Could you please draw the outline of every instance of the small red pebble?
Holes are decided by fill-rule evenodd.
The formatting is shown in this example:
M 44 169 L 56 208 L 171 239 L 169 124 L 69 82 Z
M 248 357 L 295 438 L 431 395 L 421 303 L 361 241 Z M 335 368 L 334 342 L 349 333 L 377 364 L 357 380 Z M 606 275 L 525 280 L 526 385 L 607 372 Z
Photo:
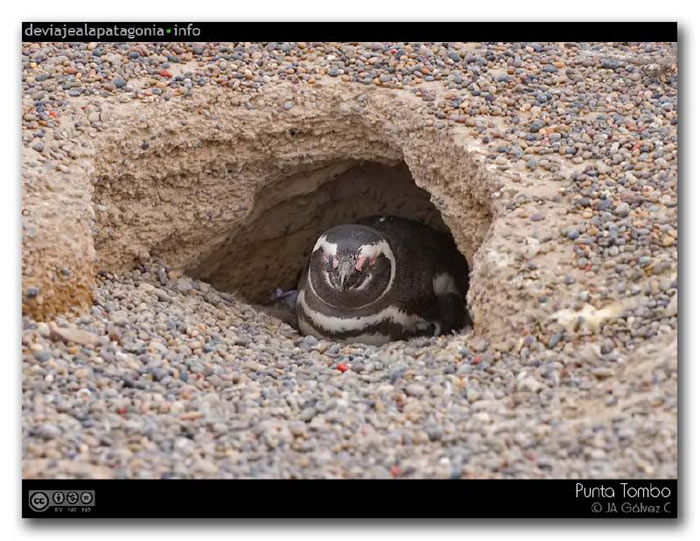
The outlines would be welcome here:
M 399 466 L 393 466 L 390 470 L 391 475 L 394 477 L 396 477 L 400 475 L 401 474 L 401 470 Z
M 163 69 L 159 72 L 162 77 L 164 77 L 168 78 L 172 77 L 172 75 L 168 70 L 164 69 Z
M 117 410 L 117 414 L 118 413 L 123 415 L 127 413 L 127 409 L 126 407 L 122 407 Z
M 55 118 L 58 116 L 56 112 L 54 111 L 50 111 L 49 114 L 50 117 Z
M 480 356 L 476 355 L 478 356 L 475 356 L 472 362 L 474 364 L 478 364 L 482 361 L 481 360 Z
M 336 368 L 342 373 L 346 372 L 349 368 L 349 367 L 346 363 L 342 363 L 342 362 L 337 364 Z

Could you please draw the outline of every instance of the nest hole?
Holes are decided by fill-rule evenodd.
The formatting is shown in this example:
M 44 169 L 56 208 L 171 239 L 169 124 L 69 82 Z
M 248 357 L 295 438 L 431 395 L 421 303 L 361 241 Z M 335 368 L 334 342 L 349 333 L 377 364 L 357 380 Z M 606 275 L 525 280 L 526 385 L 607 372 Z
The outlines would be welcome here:
M 492 181 L 459 136 L 430 128 L 416 135 L 413 109 L 393 100 L 360 107 L 344 95 L 340 102 L 332 91 L 319 92 L 313 107 L 302 107 L 283 122 L 266 122 L 264 102 L 255 107 L 229 106 L 227 94 L 215 98 L 217 115 L 202 114 L 198 108 L 176 110 L 179 120 L 176 126 L 162 124 L 163 112 L 99 141 L 96 153 L 92 200 L 95 215 L 92 227 L 96 271 L 123 273 L 146 261 L 156 261 L 173 270 L 205 282 L 257 307 L 273 304 L 278 292 L 295 289 L 318 235 L 334 226 L 374 215 L 393 215 L 413 219 L 450 236 L 471 266 L 470 313 L 490 294 L 491 288 L 481 286 L 479 247 L 490 238 Z M 274 93 L 264 99 L 273 107 L 279 97 Z
M 305 265 L 317 237 L 331 227 L 377 214 L 394 215 L 413 219 L 430 226 L 451 236 L 449 228 L 445 224 L 439 211 L 431 201 L 429 193 L 417 186 L 405 162 L 390 164 L 350 160 L 322 165 L 312 170 L 295 174 L 265 186 L 257 193 L 248 219 L 229 233 L 225 240 L 203 255 L 187 272 L 190 276 L 209 283 L 218 289 L 233 293 L 251 303 L 267 305 L 275 301 L 277 289 L 288 290 L 295 289 L 301 272 Z

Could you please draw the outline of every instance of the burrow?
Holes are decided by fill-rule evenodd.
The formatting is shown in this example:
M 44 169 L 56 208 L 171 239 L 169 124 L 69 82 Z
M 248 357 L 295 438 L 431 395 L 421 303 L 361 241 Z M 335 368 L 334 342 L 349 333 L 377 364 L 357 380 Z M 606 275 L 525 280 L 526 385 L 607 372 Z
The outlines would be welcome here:
M 317 235 L 332 225 L 379 213 L 410 217 L 449 232 L 471 267 L 468 305 L 476 332 L 498 338 L 521 326 L 517 303 L 507 297 L 508 281 L 513 279 L 513 269 L 499 242 L 497 210 L 503 208 L 499 185 L 473 152 L 474 141 L 457 128 L 437 126 L 434 118 L 423 113 L 420 100 L 409 93 L 385 89 L 366 91 L 345 85 L 329 84 L 313 88 L 282 84 L 251 97 L 222 90 L 204 92 L 192 99 L 152 104 L 122 103 L 104 107 L 103 114 L 111 128 L 93 141 L 92 163 L 80 172 L 89 172 L 92 262 L 82 272 L 126 272 L 142 261 L 154 259 L 252 303 L 264 302 L 276 288 L 292 288 Z

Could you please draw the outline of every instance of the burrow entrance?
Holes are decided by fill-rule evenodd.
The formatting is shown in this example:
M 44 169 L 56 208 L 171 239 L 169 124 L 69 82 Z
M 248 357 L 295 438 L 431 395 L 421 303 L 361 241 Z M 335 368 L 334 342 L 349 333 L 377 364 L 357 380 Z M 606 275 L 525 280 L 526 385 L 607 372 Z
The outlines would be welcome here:
M 121 118 L 120 129 L 100 142 L 95 163 L 94 187 L 96 271 L 123 272 L 150 258 L 253 303 L 265 304 L 277 288 L 293 289 L 316 237 L 327 228 L 379 213 L 410 217 L 451 235 L 472 269 L 471 290 L 480 285 L 473 278 L 480 261 L 474 257 L 486 238 L 492 219 L 492 181 L 458 137 L 425 123 L 412 96 L 382 91 L 349 95 L 347 88 L 307 89 L 281 87 L 250 100 L 224 93 L 181 105 L 164 104 L 136 123 L 128 116 L 138 111 L 127 106 L 113 113 Z M 474 299 L 486 298 L 494 288 L 487 285 L 479 296 L 470 294 L 470 311 L 474 314 Z
M 237 293 L 240 297 L 256 303 L 268 303 L 276 289 L 291 289 L 296 287 L 300 271 L 306 263 L 315 240 L 322 232 L 335 225 L 352 222 L 364 217 L 380 214 L 396 215 L 414 219 L 449 234 L 449 230 L 430 198 L 430 193 L 416 186 L 406 164 L 402 162 L 394 165 L 349 160 L 297 174 L 266 186 L 256 194 L 253 208 L 247 220 L 231 232 L 224 242 L 214 248 L 187 270 L 190 275 L 211 284 L 218 289 Z

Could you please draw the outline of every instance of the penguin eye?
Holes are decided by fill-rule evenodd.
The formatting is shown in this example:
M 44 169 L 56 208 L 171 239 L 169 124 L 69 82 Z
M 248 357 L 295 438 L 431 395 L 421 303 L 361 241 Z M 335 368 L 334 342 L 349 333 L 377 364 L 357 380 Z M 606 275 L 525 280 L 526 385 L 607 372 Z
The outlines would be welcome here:
M 337 257 L 333 256 L 331 259 L 331 257 L 327 252 L 323 251 L 321 253 L 322 257 L 322 261 L 327 265 L 329 269 L 332 267 L 332 269 L 336 269 L 339 265 L 339 261 Z

